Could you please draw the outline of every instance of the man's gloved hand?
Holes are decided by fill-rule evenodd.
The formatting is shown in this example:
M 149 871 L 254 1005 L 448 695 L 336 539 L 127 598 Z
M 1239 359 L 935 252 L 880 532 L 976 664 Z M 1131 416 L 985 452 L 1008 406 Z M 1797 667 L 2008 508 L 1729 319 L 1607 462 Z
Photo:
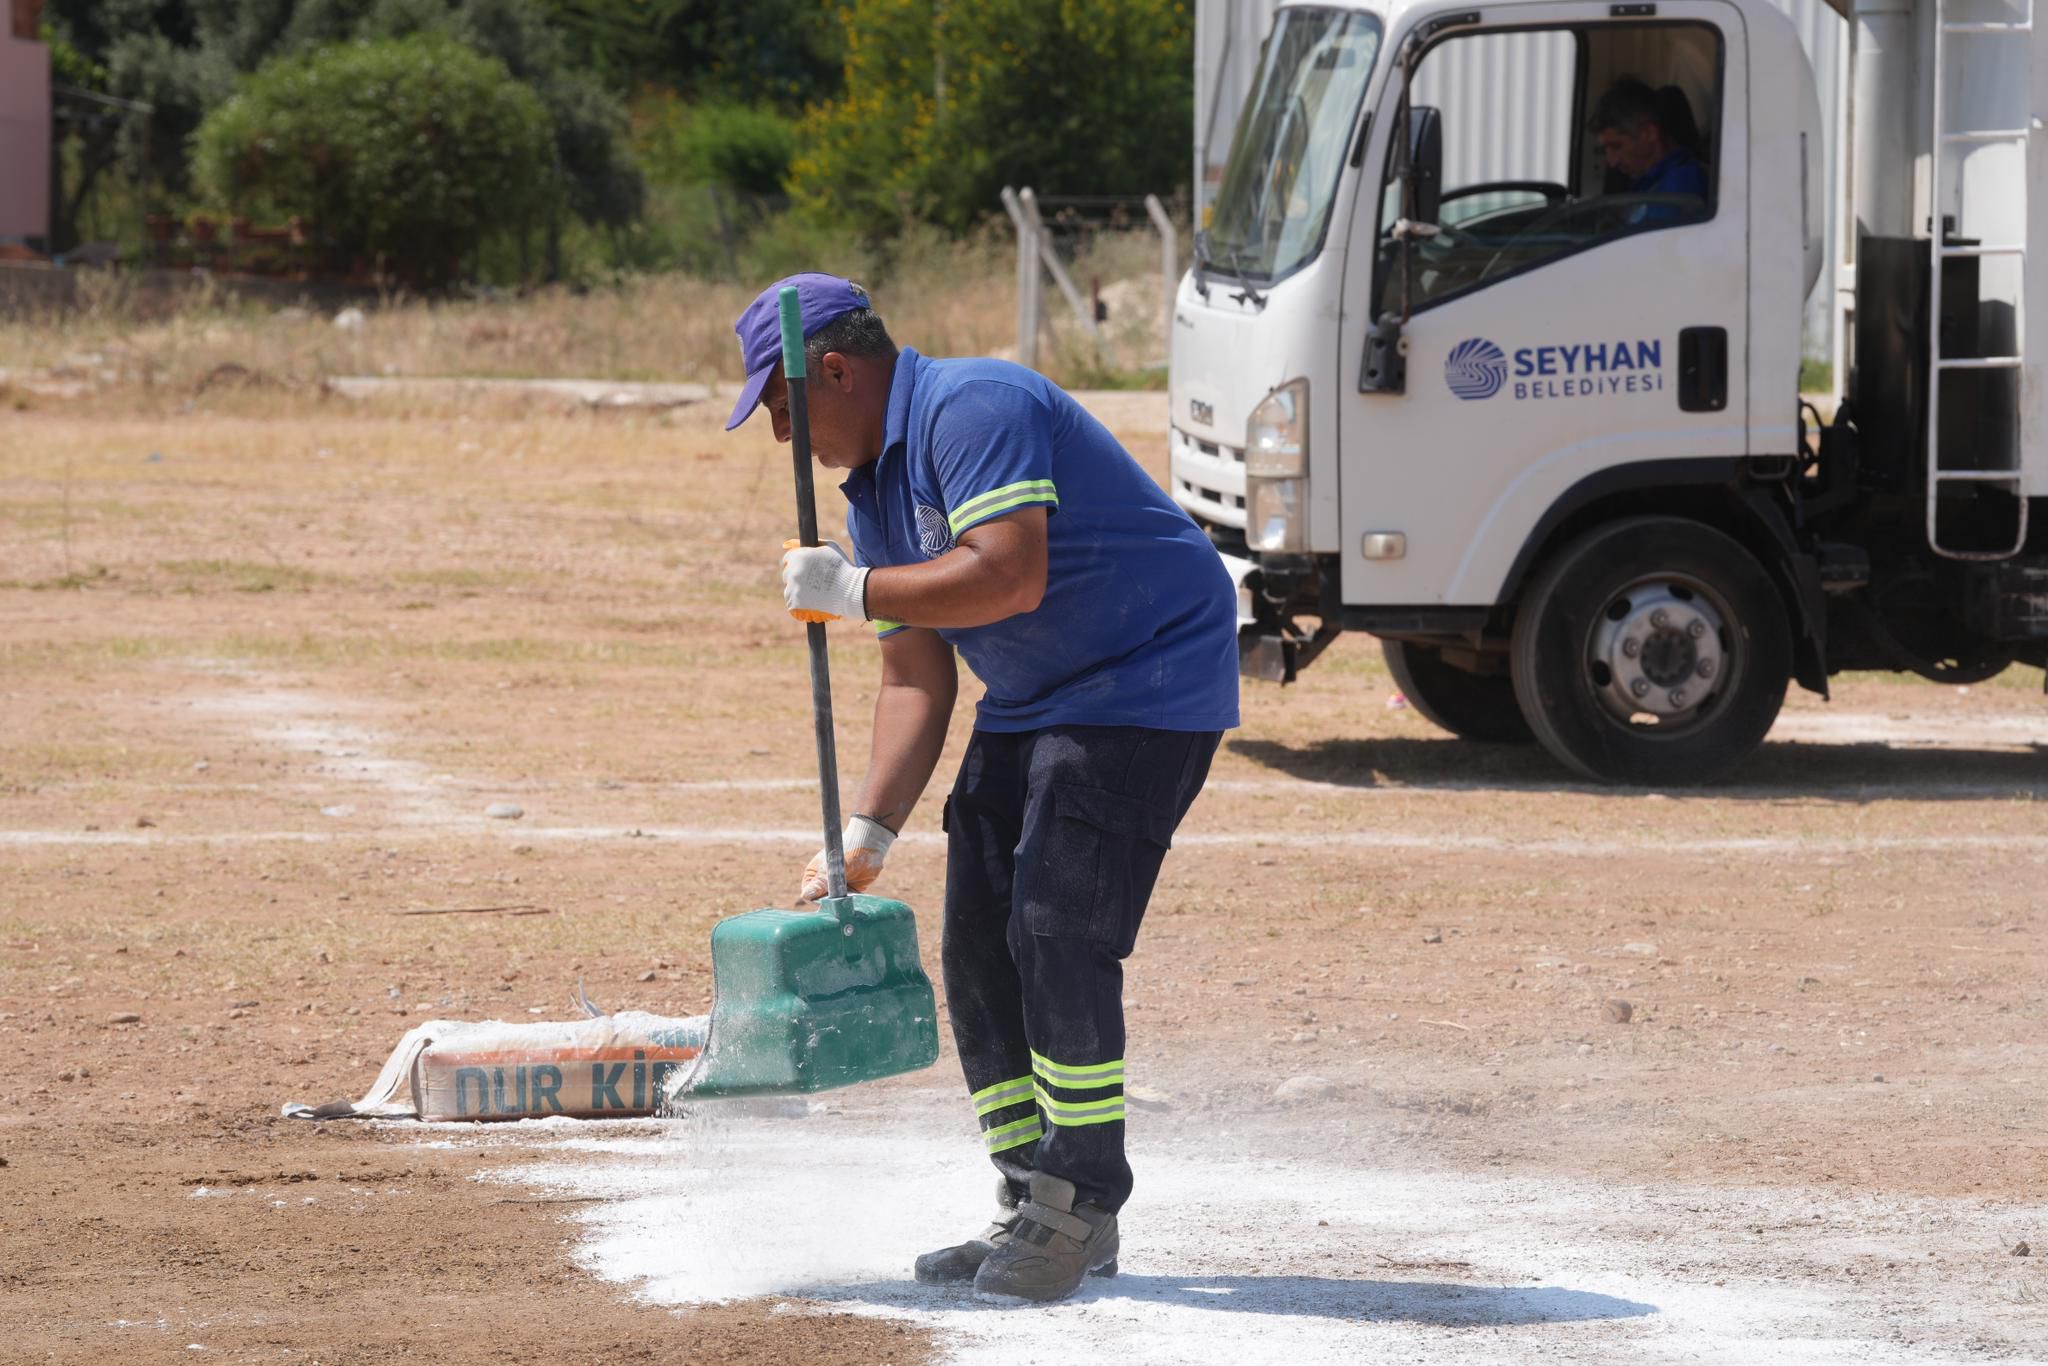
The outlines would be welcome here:
M 817 547 L 807 548 L 785 541 L 782 568 L 785 602 L 792 615 L 805 622 L 839 619 L 866 620 L 865 585 L 869 569 L 853 566 L 837 545 L 829 542 Z
M 888 851 L 897 836 L 880 823 L 866 816 L 854 815 L 842 835 L 848 893 L 865 891 L 879 877 Z M 821 849 L 811 860 L 804 872 L 799 897 L 799 902 L 816 902 L 828 896 L 825 850 Z

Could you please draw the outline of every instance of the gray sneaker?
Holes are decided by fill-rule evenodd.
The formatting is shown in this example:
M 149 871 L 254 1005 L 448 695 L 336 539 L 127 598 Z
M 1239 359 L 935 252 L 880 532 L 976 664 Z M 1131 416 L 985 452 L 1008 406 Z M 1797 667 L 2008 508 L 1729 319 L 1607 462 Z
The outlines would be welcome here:
M 1116 1276 L 1119 1239 L 1115 1215 L 1088 1204 L 1074 1205 L 1076 1190 L 1071 1182 L 1042 1173 L 1032 1174 L 1029 1199 L 1019 1206 L 1016 1220 L 1007 1237 L 986 1255 L 973 1279 L 977 1295 L 1048 1302 L 1068 1298 L 1088 1275 Z
M 914 1259 L 914 1275 L 918 1282 L 928 1284 L 958 1283 L 973 1280 L 982 1264 L 998 1245 L 1008 1240 L 1019 1218 L 1018 1209 L 1019 1200 L 1006 1178 L 999 1177 L 997 1196 L 1000 1211 L 997 1217 L 980 1236 L 962 1243 L 923 1254 Z

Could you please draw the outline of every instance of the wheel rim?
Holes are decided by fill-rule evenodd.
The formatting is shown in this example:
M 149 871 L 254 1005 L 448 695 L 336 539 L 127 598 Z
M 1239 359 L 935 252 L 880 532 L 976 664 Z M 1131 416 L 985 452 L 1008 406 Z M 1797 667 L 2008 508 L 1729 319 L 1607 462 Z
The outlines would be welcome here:
M 1707 723 L 1737 686 L 1742 662 L 1730 624 L 1736 619 L 1724 600 L 1704 583 L 1689 576 L 1665 573 L 1631 582 L 1610 595 L 1589 636 L 1585 657 L 1586 683 L 1611 721 L 1637 734 L 1673 737 Z

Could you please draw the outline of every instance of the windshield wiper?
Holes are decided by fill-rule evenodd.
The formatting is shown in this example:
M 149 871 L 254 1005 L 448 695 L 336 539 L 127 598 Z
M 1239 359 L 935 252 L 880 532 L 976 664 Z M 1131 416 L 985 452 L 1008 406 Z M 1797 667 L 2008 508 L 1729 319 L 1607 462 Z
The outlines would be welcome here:
M 1240 302 L 1248 302 L 1261 309 L 1265 306 L 1266 298 L 1251 282 L 1242 265 L 1240 253 L 1233 249 L 1225 260 L 1216 260 L 1212 254 L 1213 243 L 1206 230 L 1197 230 L 1195 240 L 1198 283 L 1203 268 L 1208 267 L 1240 286 L 1240 292 L 1230 296 Z M 1203 289 L 1205 301 L 1208 293 Z

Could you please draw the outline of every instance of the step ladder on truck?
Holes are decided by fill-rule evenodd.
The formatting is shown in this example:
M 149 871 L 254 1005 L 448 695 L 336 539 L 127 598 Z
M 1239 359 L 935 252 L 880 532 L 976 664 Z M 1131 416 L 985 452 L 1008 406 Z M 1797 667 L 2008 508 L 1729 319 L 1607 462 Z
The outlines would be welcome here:
M 1345 630 L 1377 635 L 1394 678 L 1420 713 L 1468 740 L 1533 741 L 1593 780 L 1664 785 L 1714 780 L 1762 743 L 1791 681 L 1825 696 L 1832 673 L 1877 668 L 1966 684 L 2048 656 L 2048 396 L 2027 350 L 2027 319 L 2043 313 L 2047 175 L 2034 91 L 2048 91 L 2048 55 L 2027 0 L 1860 0 L 1843 18 L 1854 27 L 1849 193 L 1838 217 L 1854 234 L 1855 310 L 1844 399 L 1827 423 L 1798 394 L 1803 305 L 1830 256 L 1816 84 L 1791 22 L 1767 0 L 1509 0 L 1481 5 L 1395 3 L 1290 5 L 1277 10 L 1192 267 L 1176 295 L 1170 389 L 1173 496 L 1208 529 L 1240 587 L 1240 659 L 1246 675 L 1289 682 Z

